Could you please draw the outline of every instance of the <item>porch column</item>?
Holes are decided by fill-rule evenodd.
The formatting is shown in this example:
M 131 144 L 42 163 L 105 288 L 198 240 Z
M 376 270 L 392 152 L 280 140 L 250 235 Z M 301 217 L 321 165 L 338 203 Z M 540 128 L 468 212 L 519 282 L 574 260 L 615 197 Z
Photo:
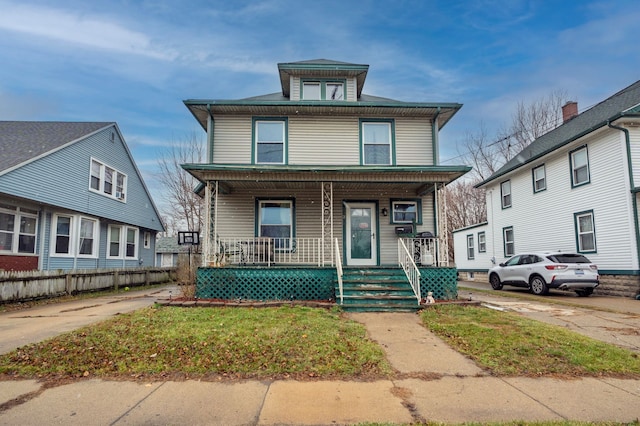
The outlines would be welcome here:
M 217 252 L 217 246 L 216 242 L 217 234 L 217 207 L 218 185 L 218 181 L 207 181 L 205 188 L 205 215 L 204 228 L 203 247 L 202 266 L 208 266 L 215 261 L 215 256 Z
M 437 266 L 449 266 L 449 232 L 447 222 L 447 211 L 446 200 L 445 183 L 435 183 L 435 193 L 437 229 L 437 236 L 438 240 L 437 247 Z
M 322 232 L 320 244 L 320 257 L 322 265 L 320 266 L 324 266 L 326 259 L 326 253 L 330 254 L 330 266 L 335 264 L 334 258 L 333 243 L 334 238 L 333 229 L 333 182 L 321 182 L 322 212 Z

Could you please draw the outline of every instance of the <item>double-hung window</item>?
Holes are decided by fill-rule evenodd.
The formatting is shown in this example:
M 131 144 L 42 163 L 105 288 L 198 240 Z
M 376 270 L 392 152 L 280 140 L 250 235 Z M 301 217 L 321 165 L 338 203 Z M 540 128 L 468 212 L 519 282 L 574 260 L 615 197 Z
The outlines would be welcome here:
M 481 253 L 485 253 L 486 251 L 486 237 L 485 232 L 479 232 L 478 235 L 478 252 Z
M 515 249 L 514 234 L 513 227 L 504 227 L 503 230 L 503 239 L 504 253 L 505 257 L 513 256 L 515 253 Z
M 76 256 L 80 257 L 93 258 L 98 257 L 99 223 L 96 219 L 86 217 L 61 214 L 54 214 L 53 219 L 51 235 L 51 256 L 68 257 Z
M 579 186 L 590 182 L 590 175 L 588 154 L 587 147 L 584 146 L 575 150 L 570 153 L 571 175 L 572 187 Z
M 127 175 L 95 159 L 91 159 L 90 176 L 90 190 L 118 200 L 124 202 L 126 201 L 127 185 Z
M 139 230 L 137 228 L 120 225 L 109 225 L 108 232 L 109 247 L 108 258 L 119 259 L 125 258 L 132 259 L 136 259 L 138 256 L 138 234 Z
M 255 164 L 285 164 L 286 158 L 286 144 L 287 120 L 283 118 L 272 119 L 270 118 L 255 118 L 254 121 Z
M 258 237 L 268 237 L 273 238 L 275 249 L 287 249 L 291 247 L 291 239 L 293 235 L 293 225 L 294 205 L 293 200 L 257 200 L 258 226 Z
M 501 189 L 501 205 L 503 209 L 511 207 L 512 203 L 511 188 L 511 184 L 510 179 L 506 181 L 502 182 L 500 187 Z
M 0 208 L 0 252 L 4 252 L 30 254 L 34 254 L 36 247 L 37 211 L 29 209 L 2 205 Z
M 532 173 L 533 185 L 533 189 L 534 193 L 544 191 L 546 188 L 546 173 L 545 166 L 544 164 L 537 167 L 533 168 Z
M 471 235 L 467 235 L 467 257 L 469 260 L 473 260 L 475 256 L 474 255 L 474 239 L 473 234 L 469 234 Z
M 419 200 L 391 200 L 392 214 L 392 223 L 413 223 L 417 224 L 421 223 L 420 212 L 420 206 L 421 204 Z
M 311 81 L 304 81 L 302 84 L 301 100 L 318 100 L 339 101 L 344 100 L 344 82 L 340 81 L 318 80 Z
M 576 231 L 577 247 L 579 253 L 592 253 L 596 252 L 596 240 L 593 210 L 573 214 L 574 215 L 574 219 Z
M 394 125 L 393 121 L 371 121 L 361 120 L 361 137 L 362 163 L 365 165 L 393 165 L 393 137 Z

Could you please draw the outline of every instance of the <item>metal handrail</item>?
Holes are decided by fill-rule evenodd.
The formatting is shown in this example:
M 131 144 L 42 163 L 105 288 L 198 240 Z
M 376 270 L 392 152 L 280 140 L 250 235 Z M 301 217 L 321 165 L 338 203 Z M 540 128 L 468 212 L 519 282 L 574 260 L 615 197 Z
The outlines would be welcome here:
M 343 305 L 343 272 L 338 238 L 335 238 L 335 252 L 336 266 L 338 283 L 339 291 L 340 304 Z
M 398 239 L 398 261 L 408 279 L 419 304 L 421 301 L 420 277 L 421 275 L 419 270 L 413 259 L 413 256 L 402 239 Z

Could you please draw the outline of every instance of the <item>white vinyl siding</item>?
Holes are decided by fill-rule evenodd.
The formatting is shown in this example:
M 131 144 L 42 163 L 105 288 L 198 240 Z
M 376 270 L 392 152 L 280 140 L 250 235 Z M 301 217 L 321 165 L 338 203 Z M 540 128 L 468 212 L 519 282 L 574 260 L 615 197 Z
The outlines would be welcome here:
M 433 155 L 432 128 L 431 123 L 428 119 L 399 118 L 395 120 L 395 129 L 396 165 L 400 166 L 407 165 L 433 165 Z
M 359 165 L 358 124 L 358 119 L 354 117 L 318 117 L 313 119 L 298 117 L 289 117 L 289 137 L 288 141 L 289 153 L 289 165 Z
M 214 123 L 213 159 L 213 163 L 220 164 L 247 164 L 251 163 L 252 146 L 252 116 L 217 116 Z
M 636 186 L 640 185 L 640 127 L 628 127 L 629 132 L 630 146 L 632 165 L 633 175 L 634 181 Z M 624 141 L 624 133 L 618 130 L 618 137 Z

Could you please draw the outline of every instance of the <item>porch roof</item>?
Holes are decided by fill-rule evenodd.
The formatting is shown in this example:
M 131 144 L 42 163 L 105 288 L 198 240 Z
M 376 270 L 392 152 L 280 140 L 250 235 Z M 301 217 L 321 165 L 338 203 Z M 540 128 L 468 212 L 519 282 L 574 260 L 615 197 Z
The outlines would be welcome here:
M 357 187 L 389 185 L 400 186 L 419 195 L 433 190 L 433 184 L 448 184 L 471 170 L 469 166 L 337 166 L 316 165 L 292 166 L 241 165 L 233 164 L 183 164 L 182 167 L 201 182 L 216 181 L 222 184 L 220 190 L 224 192 L 231 192 L 238 188 L 276 188 L 307 187 L 309 183 L 316 184 L 320 182 L 338 182 L 355 188 Z

